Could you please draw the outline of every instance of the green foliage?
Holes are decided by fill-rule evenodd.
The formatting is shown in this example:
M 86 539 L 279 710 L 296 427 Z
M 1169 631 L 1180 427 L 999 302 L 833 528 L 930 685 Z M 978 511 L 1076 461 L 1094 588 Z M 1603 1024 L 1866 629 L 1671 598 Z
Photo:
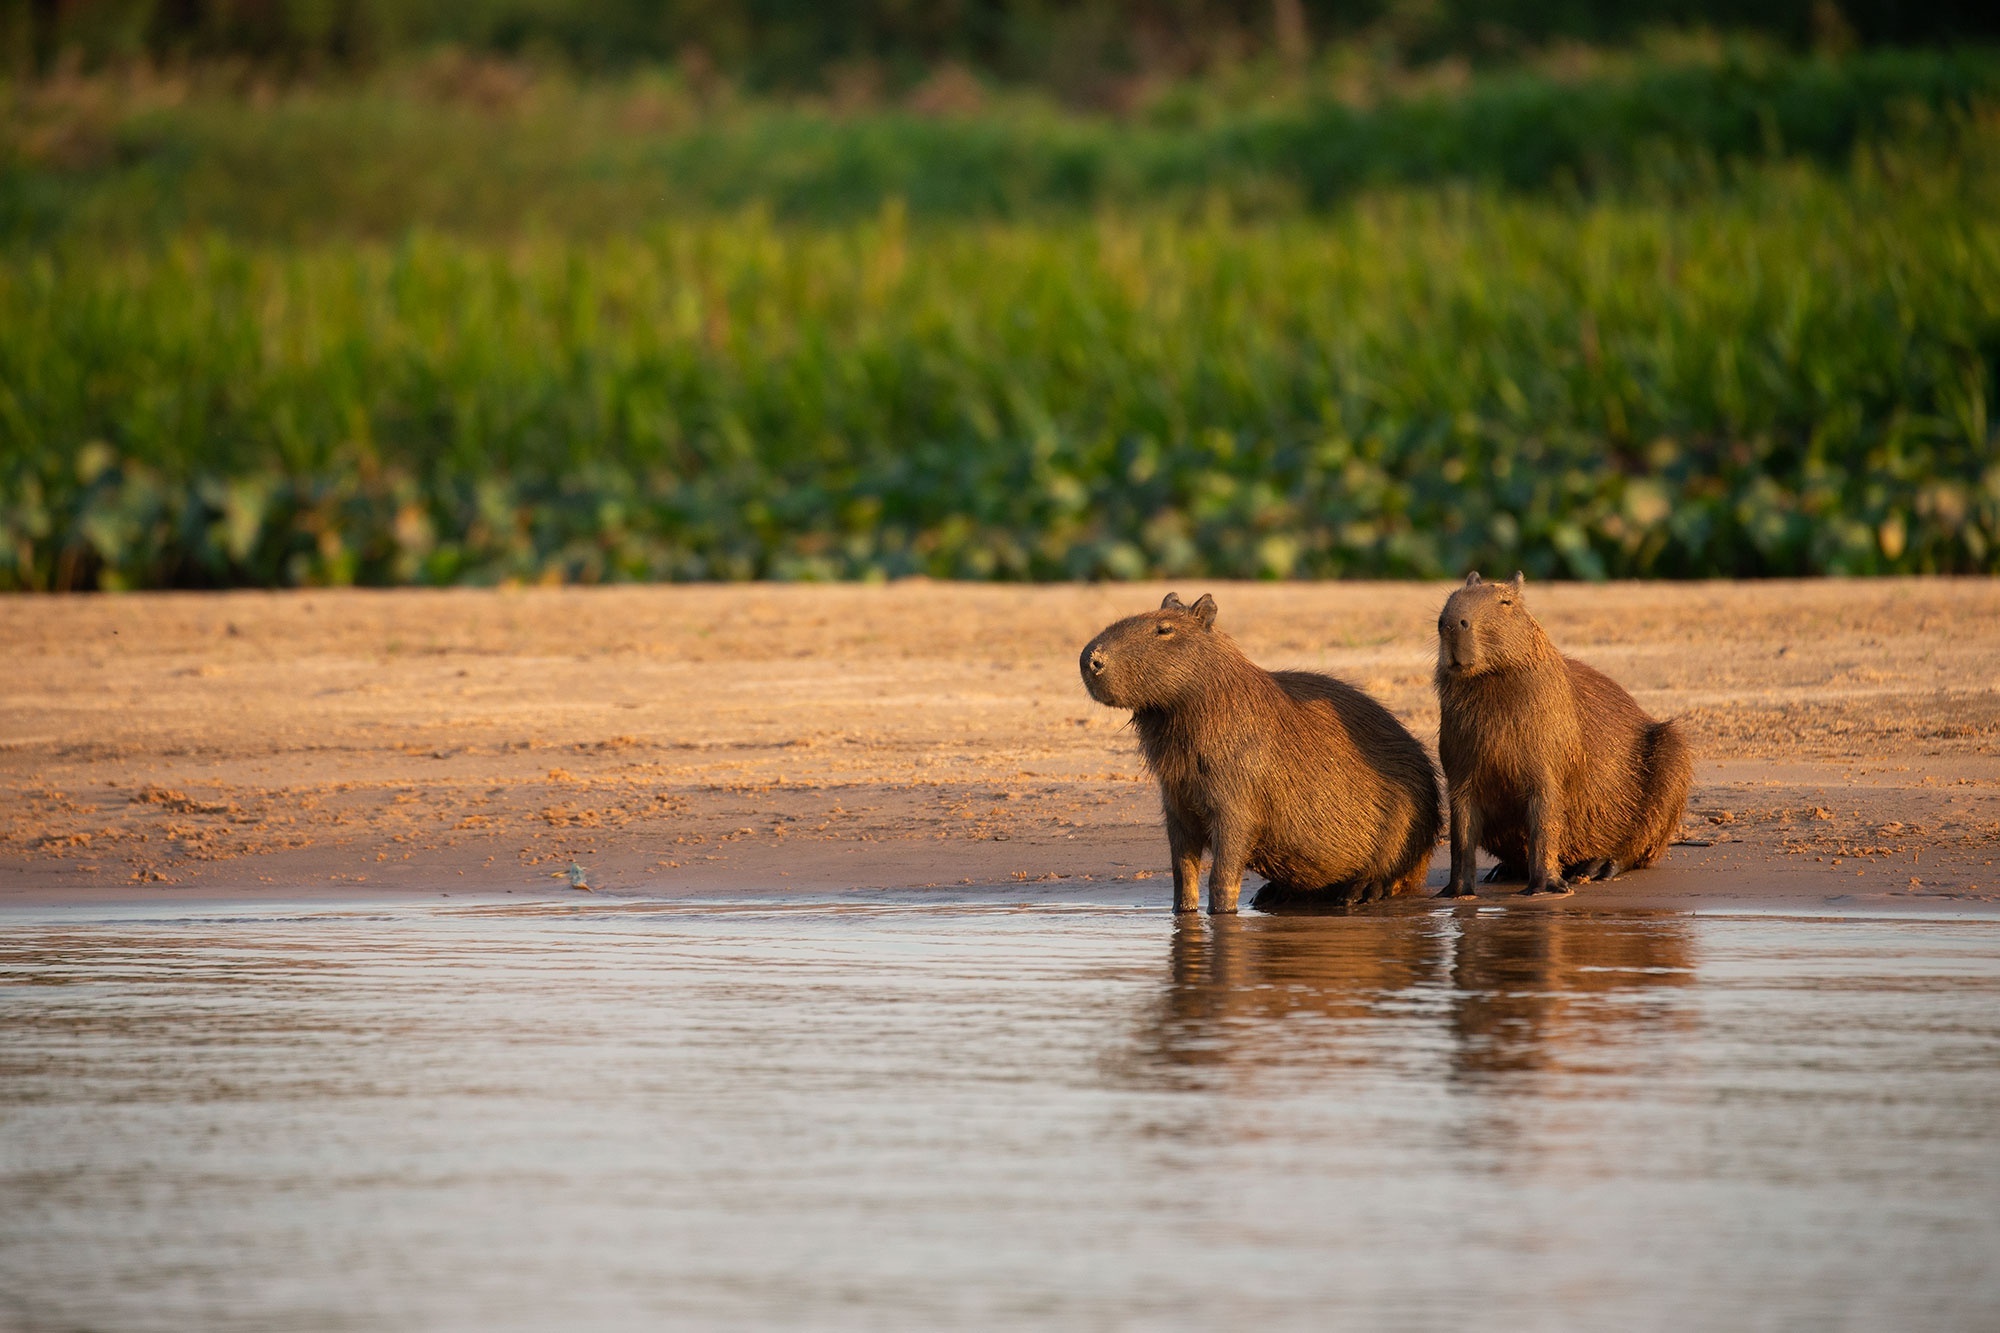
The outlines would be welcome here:
M 535 227 L 572 236 L 625 234 L 666 219 L 767 205 L 781 221 L 859 221 L 899 198 L 916 218 L 1032 218 L 1147 202 L 1188 212 L 1223 201 L 1237 211 L 1271 214 L 1333 207 L 1369 188 L 1450 181 L 1602 192 L 1645 180 L 1704 190 L 1733 165 L 1797 157 L 1839 167 L 1861 143 L 1885 136 L 1949 140 L 1974 106 L 2000 97 L 2000 54 L 1881 52 L 1838 61 L 1737 54 L 1712 60 L 1612 62 L 1592 78 L 1564 81 L 1525 71 L 1479 78 L 1457 93 L 1391 97 L 1362 110 L 1311 84 L 1291 95 L 1230 105 L 1201 83 L 1179 86 L 1136 121 L 1062 114 L 1034 102 L 1004 102 L 975 115 L 930 116 L 890 109 L 845 116 L 769 103 L 706 109 L 681 83 L 656 75 L 620 85 L 573 85 L 514 69 L 447 61 L 358 89 L 298 90 L 252 111 L 239 97 L 170 82 L 118 92 L 108 83 L 16 92 L 11 116 L 0 116 L 0 238 L 39 243 L 60 236 L 142 239 L 192 226 L 250 238 L 399 237 L 412 225 L 499 236 Z
M 1334 212 L 1243 219 L 1145 209 L 1015 222 L 913 223 L 893 204 L 866 221 L 799 229 L 760 213 L 674 221 L 599 243 L 552 236 L 501 243 L 420 233 L 393 244 L 334 241 L 303 249 L 211 235 L 140 248 L 80 240 L 0 256 L 0 585 L 16 588 L 692 578 L 1452 575 L 1471 567 L 1584 577 L 2000 570 L 2000 452 L 1989 410 L 2000 362 L 2000 125 L 1975 119 L 1945 149 L 1869 149 L 1844 171 L 1775 162 L 1696 195 L 1530 197 L 1485 186 L 1378 191 Z
M 998 78 L 1082 88 L 1130 73 L 1209 69 L 1253 51 L 1279 49 L 1296 59 L 1328 40 L 1389 47 L 1421 60 L 1452 54 L 1490 59 L 1553 41 L 1618 42 L 1670 24 L 1756 33 L 1794 45 L 1950 41 L 2000 33 L 1989 7 L 1962 0 L 1842 0 L 1425 0 L 1295 0 L 1245 5 L 1232 0 L 939 0 L 917 5 L 904 0 L 91 0 L 68 3 L 0 0 L 0 61 L 46 69 L 65 57 L 96 63 L 121 59 L 230 58 L 278 69 L 355 68 L 448 42 L 480 52 L 531 52 L 596 70 L 676 58 L 691 48 L 759 87 L 812 87 L 824 81 L 829 67 L 867 65 L 907 71 L 955 60 Z

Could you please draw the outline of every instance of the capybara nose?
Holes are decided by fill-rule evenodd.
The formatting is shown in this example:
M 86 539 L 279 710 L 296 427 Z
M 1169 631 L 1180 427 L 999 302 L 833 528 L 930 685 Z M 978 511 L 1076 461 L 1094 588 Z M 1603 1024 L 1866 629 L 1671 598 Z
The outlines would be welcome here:
M 1459 623 L 1461 629 L 1469 628 L 1469 620 L 1465 619 L 1461 619 Z
M 1092 674 L 1101 674 L 1106 666 L 1106 660 L 1101 652 L 1093 650 L 1089 655 L 1088 664 Z

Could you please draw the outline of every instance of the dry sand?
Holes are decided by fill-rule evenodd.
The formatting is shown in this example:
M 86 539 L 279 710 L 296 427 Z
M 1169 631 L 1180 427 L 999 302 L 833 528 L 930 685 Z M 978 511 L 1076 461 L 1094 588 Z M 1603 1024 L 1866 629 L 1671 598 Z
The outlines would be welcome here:
M 1124 715 L 1090 703 L 1077 680 L 1076 649 L 1109 620 L 1157 604 L 1166 585 L 1021 587 L 914 582 L 885 587 L 739 586 L 8 598 L 0 603 L 0 904 L 564 891 L 573 860 L 601 895 L 909 889 L 1170 897 L 1164 838 Z M 1531 603 L 1560 646 L 1621 679 L 1651 712 L 1685 718 L 1699 757 L 1686 837 L 1665 863 L 1556 904 L 1831 912 L 2000 910 L 2000 580 L 1895 581 L 1531 587 Z M 1326 669 L 1366 686 L 1431 742 L 1437 717 L 1428 682 L 1440 584 L 1181 585 L 1181 593 L 1216 592 L 1225 628 L 1262 664 Z

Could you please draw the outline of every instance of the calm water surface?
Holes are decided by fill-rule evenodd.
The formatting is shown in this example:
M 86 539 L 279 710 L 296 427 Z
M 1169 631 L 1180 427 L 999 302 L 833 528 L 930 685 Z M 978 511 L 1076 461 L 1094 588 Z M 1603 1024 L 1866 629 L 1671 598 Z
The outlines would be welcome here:
M 979 904 L 598 904 L 281 911 L 155 919 L 0 917 L 0 1328 L 427 1329 L 726 1327 L 1992 1327 L 2000 1326 L 2000 922 L 1719 918 L 1490 908 L 1178 923 L 1158 908 Z

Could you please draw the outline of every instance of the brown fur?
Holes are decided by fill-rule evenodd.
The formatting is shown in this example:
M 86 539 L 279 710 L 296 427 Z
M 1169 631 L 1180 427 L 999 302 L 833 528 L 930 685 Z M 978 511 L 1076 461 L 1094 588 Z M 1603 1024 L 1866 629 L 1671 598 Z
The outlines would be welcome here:
M 1202 855 L 1212 849 L 1208 904 L 1210 912 L 1235 912 L 1244 870 L 1253 868 L 1272 882 L 1257 898 L 1260 906 L 1301 898 L 1355 902 L 1416 890 L 1423 882 L 1440 827 L 1437 773 L 1419 743 L 1384 707 L 1357 689 L 1331 677 L 1303 671 L 1270 672 L 1255 666 L 1227 636 L 1214 630 L 1215 602 L 1205 594 L 1191 609 L 1170 594 L 1159 611 L 1118 621 L 1097 635 L 1080 655 L 1085 686 L 1098 702 L 1131 710 L 1146 761 L 1159 782 L 1175 877 L 1177 911 L 1196 910 Z
M 1674 722 L 1651 719 L 1616 681 L 1558 651 L 1525 606 L 1520 575 L 1508 583 L 1484 584 L 1476 573 L 1450 597 L 1440 617 L 1436 685 L 1441 708 L 1439 752 L 1448 784 L 1452 834 L 1452 873 L 1442 897 L 1473 894 L 1475 847 L 1483 846 L 1502 862 L 1495 874 L 1526 874 L 1528 893 L 1564 893 L 1566 878 L 1605 878 L 1656 862 L 1673 839 L 1683 816 L 1692 777 L 1691 755 Z

